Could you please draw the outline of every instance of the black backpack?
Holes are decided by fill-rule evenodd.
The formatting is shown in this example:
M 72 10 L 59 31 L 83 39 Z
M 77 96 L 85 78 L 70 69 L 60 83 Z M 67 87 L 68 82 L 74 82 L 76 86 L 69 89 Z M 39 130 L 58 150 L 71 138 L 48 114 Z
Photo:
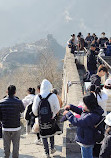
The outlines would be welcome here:
M 105 127 L 105 121 L 104 123 L 105 117 L 103 116 L 101 116 L 100 122 L 96 125 L 95 126 L 95 136 L 94 137 L 95 143 L 99 143 L 104 139 Z
M 53 114 L 51 110 L 50 103 L 49 104 L 48 99 L 52 94 L 51 92 L 46 98 L 42 98 L 42 97 L 43 96 L 39 95 L 40 100 L 38 110 L 38 117 L 40 129 L 48 129 L 52 128 L 53 124 L 53 119 L 52 118 Z

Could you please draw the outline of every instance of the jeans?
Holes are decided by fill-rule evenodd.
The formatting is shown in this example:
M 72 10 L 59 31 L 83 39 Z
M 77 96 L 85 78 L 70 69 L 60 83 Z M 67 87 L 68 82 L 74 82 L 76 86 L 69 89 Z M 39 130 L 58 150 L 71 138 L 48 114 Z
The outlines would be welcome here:
M 18 158 L 19 156 L 19 148 L 20 136 L 20 132 L 21 130 L 17 131 L 3 131 L 3 138 L 4 150 L 4 154 L 5 154 L 4 158 L 9 158 L 10 154 L 10 148 L 11 142 L 12 140 L 13 147 L 12 158 Z
M 81 152 L 82 158 L 93 158 L 93 147 L 82 147 L 81 145 Z
M 49 147 L 48 142 L 48 138 L 42 138 L 45 151 L 46 154 L 49 154 Z M 53 136 L 49 138 L 50 140 L 50 144 L 51 150 L 54 149 L 54 136 Z

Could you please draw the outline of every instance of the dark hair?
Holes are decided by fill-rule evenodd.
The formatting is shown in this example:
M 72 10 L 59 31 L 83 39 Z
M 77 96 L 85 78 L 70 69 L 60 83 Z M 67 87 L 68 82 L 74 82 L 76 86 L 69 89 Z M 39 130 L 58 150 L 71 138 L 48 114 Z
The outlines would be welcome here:
M 107 73 L 108 73 L 108 68 L 104 65 L 100 65 L 98 69 L 98 72 L 103 71 Z
M 35 96 L 35 88 L 32 88 L 31 94 L 34 94 Z
M 41 85 L 37 85 L 37 89 L 40 90 Z
M 94 40 L 97 41 L 98 39 L 98 37 L 94 37 Z
M 28 90 L 27 91 L 31 94 L 35 94 L 35 88 L 30 88 L 32 87 L 28 88 Z
M 78 33 L 77 37 L 81 37 Z
M 73 37 L 76 35 L 74 34 L 70 35 Z
M 84 103 L 90 111 L 93 111 L 97 108 L 98 104 L 96 97 L 95 98 L 94 94 L 90 94 L 90 95 L 83 97 L 83 101 Z
M 104 35 L 105 35 L 105 32 L 100 33 Z
M 13 96 L 14 95 L 16 91 L 16 87 L 14 85 L 10 85 L 8 88 L 8 94 L 9 96 Z
M 95 92 L 96 96 L 96 99 L 98 94 L 101 99 L 101 91 L 100 87 L 93 84 L 92 84 L 89 89 L 90 91 L 91 93 L 91 91 Z
M 53 88 L 55 89 L 52 89 L 52 93 L 56 94 L 57 96 L 58 92 L 57 89 Z
M 77 34 L 81 36 L 83 34 L 80 32 Z

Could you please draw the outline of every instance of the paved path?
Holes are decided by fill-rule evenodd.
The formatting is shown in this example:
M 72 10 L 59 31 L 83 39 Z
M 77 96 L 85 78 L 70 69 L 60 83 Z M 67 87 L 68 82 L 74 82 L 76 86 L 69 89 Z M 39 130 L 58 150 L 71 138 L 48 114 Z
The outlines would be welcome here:
M 43 150 L 43 145 L 36 145 L 34 142 L 35 138 L 36 140 L 36 135 L 34 134 L 30 134 L 26 136 L 25 135 L 21 135 L 20 146 L 20 158 L 43 158 L 44 148 Z M 62 150 L 62 134 L 60 135 L 55 136 L 55 146 L 57 150 L 55 154 L 52 156 L 51 157 L 57 158 L 61 158 L 61 155 L 60 157 Z M 3 158 L 4 153 L 3 152 L 3 140 L 0 140 L 0 158 Z

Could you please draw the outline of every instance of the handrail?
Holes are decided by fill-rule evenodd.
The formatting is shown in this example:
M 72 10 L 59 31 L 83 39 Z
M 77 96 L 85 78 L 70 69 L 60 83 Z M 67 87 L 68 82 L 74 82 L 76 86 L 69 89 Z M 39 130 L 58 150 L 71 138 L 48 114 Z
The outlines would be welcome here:
M 101 56 L 101 54 L 104 52 L 100 52 L 98 55 L 98 58 L 101 60 L 103 60 L 101 61 L 111 69 L 111 67 Z M 85 52 L 87 53 L 89 51 L 84 47 Z
M 84 48 L 84 49 L 87 54 L 88 51 L 85 46 Z
M 111 69 L 111 67 L 101 56 L 102 52 L 101 51 L 98 55 L 98 58 L 102 60 L 105 64 L 106 65 Z

